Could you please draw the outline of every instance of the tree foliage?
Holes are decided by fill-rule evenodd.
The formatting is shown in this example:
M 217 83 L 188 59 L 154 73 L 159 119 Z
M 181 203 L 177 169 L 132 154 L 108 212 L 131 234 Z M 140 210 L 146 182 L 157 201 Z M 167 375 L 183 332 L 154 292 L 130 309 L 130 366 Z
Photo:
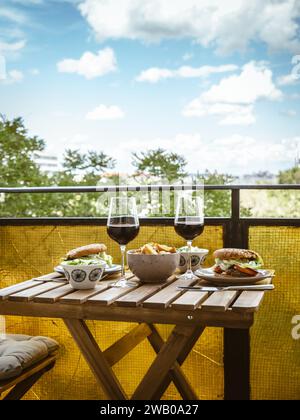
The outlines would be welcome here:
M 45 148 L 45 144 L 43 140 L 29 136 L 27 131 L 21 118 L 17 118 L 10 121 L 1 115 L 0 120 L 0 185 L 12 187 L 19 186 L 27 186 L 32 185 L 41 186 L 46 182 L 46 178 L 41 172 L 39 167 L 34 160 L 35 153 L 42 152 Z
M 288 170 L 282 171 L 279 173 L 278 180 L 279 184 L 300 184 L 300 166 L 296 166 Z
M 85 171 L 96 176 L 103 173 L 106 169 L 112 169 L 115 167 L 116 161 L 102 152 L 90 151 L 86 154 L 81 153 L 77 150 L 67 149 L 64 156 L 63 167 L 66 172 L 75 172 Z
M 100 181 L 104 171 L 114 167 L 115 160 L 101 152 L 90 151 L 86 154 L 82 154 L 78 151 L 67 150 L 62 163 L 62 169 L 53 174 L 42 171 L 35 159 L 37 154 L 45 150 L 45 142 L 35 137 L 29 136 L 22 119 L 19 118 L 9 121 L 3 117 L 0 120 L 0 186 L 7 187 L 51 186 L 96 185 Z M 97 216 L 97 200 L 100 194 L 5 194 L 0 197 L 0 217 L 20 217 L 83 216 Z
M 172 152 L 168 152 L 162 148 L 158 148 L 158 149 L 145 152 L 137 153 L 133 153 L 133 159 L 132 163 L 134 167 L 136 167 L 139 173 L 145 172 L 151 175 L 163 178 L 168 180 L 168 182 L 173 182 L 185 178 L 187 175 L 186 169 L 187 163 L 186 159 L 182 156 L 178 154 Z

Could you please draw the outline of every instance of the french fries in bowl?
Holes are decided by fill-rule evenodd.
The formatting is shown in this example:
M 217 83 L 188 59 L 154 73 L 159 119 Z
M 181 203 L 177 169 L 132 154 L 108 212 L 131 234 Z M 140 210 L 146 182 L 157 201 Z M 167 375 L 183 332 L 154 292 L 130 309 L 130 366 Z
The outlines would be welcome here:
M 128 251 L 127 255 L 129 268 L 143 283 L 164 283 L 175 272 L 179 265 L 180 260 L 180 256 L 175 247 L 154 243 L 149 243 L 136 250 Z
M 177 251 L 175 247 L 170 247 L 166 245 L 162 245 L 157 243 L 148 243 L 140 248 L 140 252 L 138 252 L 138 253 L 146 255 L 158 255 L 173 254 L 177 253 Z

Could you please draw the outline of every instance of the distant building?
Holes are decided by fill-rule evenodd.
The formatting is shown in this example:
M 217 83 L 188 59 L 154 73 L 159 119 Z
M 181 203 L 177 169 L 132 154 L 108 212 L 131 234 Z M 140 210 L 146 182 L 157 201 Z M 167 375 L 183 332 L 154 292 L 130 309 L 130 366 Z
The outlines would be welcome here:
M 38 166 L 39 164 L 40 169 L 45 172 L 51 172 L 49 173 L 57 172 L 60 168 L 59 162 L 57 157 L 45 154 L 36 154 L 35 157 L 35 161 Z
M 257 173 L 247 174 L 241 176 L 237 179 L 236 183 L 239 184 L 253 185 L 260 184 L 270 184 L 277 183 L 277 176 L 271 173 L 266 171 L 262 171 Z

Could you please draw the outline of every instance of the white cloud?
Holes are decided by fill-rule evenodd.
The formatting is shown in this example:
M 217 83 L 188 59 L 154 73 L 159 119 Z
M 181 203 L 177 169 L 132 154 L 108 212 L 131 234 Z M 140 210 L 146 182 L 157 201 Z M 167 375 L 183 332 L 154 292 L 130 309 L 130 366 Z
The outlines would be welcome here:
M 183 111 L 183 115 L 186 117 L 203 117 L 208 115 L 222 117 L 220 121 L 220 125 L 249 125 L 255 122 L 255 118 L 253 114 L 253 105 L 246 105 L 233 104 L 221 103 L 210 104 L 212 103 L 206 103 L 200 98 L 198 98 L 189 103 L 187 107 Z
M 299 35 L 299 24 L 300 10 L 298 0 L 283 0 L 279 1 L 269 0 L 229 0 L 225 1 L 215 0 L 173 0 L 171 5 L 169 0 L 149 0 L 142 2 L 135 0 L 123 0 L 119 2 L 112 0 L 82 0 L 79 5 L 79 9 L 90 25 L 99 40 L 125 38 L 149 42 L 165 39 L 176 39 L 189 38 L 206 47 L 211 46 L 215 47 L 219 53 L 230 53 L 237 50 L 245 50 L 251 42 L 263 41 L 272 50 L 288 50 L 298 53 L 300 48 Z
M 135 79 L 139 82 L 143 82 L 156 83 L 161 80 L 166 79 L 173 78 L 173 73 L 172 71 L 168 69 L 158 68 L 153 67 L 153 68 L 148 69 L 141 72 L 141 74 Z
M 24 75 L 22 71 L 16 70 L 14 69 L 7 72 L 6 71 L 5 77 L 1 78 L 0 81 L 4 84 L 8 85 L 22 82 L 24 78 Z
M 203 66 L 198 68 L 189 66 L 183 66 L 179 68 L 174 70 L 154 67 L 143 71 L 140 74 L 136 79 L 137 81 L 142 82 L 156 83 L 161 80 L 173 78 L 194 78 L 207 77 L 212 74 L 230 72 L 237 70 L 238 66 L 231 64 L 226 65 L 214 66 Z
M 20 11 L 15 8 L 5 7 L 1 6 L 0 11 L 0 18 L 8 20 L 18 24 L 23 24 L 27 22 L 28 21 L 27 16 Z
M 217 84 L 186 105 L 183 111 L 183 115 L 187 117 L 201 117 L 209 115 L 217 116 L 221 117 L 220 124 L 227 125 L 248 125 L 253 124 L 256 120 L 254 114 L 254 104 L 260 99 L 276 100 L 282 98 L 282 92 L 275 87 L 272 78 L 272 73 L 264 64 L 260 63 L 251 62 L 244 65 L 240 75 L 234 75 L 224 78 Z
M 211 89 L 203 94 L 203 99 L 207 102 L 211 103 L 220 102 L 230 103 L 249 104 L 253 103 L 259 99 L 263 99 L 264 98 L 274 100 L 279 99 L 282 95 L 281 91 L 276 88 L 272 79 L 272 72 L 263 64 L 251 62 L 243 66 L 243 69 L 240 75 L 235 75 L 225 78 L 217 85 L 212 86 Z
M 102 104 L 98 106 L 98 107 L 91 111 L 86 115 L 86 119 L 89 120 L 95 120 L 93 121 L 102 120 L 113 120 L 120 119 L 124 118 L 125 114 L 123 110 L 120 107 L 116 106 L 107 106 Z
M 129 160 L 132 150 L 139 151 L 145 151 L 161 147 L 167 150 L 171 150 L 185 156 L 189 163 L 188 170 L 192 173 L 203 172 L 207 169 L 212 171 L 225 172 L 232 174 L 250 173 L 264 169 L 277 172 L 279 167 L 293 166 L 297 150 L 300 150 L 300 137 L 290 138 L 275 142 L 259 140 L 249 136 L 243 136 L 235 134 L 227 137 L 223 137 L 207 139 L 198 134 L 179 134 L 174 137 L 168 138 L 137 139 L 127 142 L 122 143 L 119 150 L 120 158 Z
M 278 85 L 281 86 L 287 86 L 296 84 L 300 79 L 299 75 L 293 74 L 291 72 L 291 74 L 280 76 L 277 80 Z
M 57 68 L 59 72 L 66 73 L 74 73 L 83 76 L 89 80 L 94 78 L 99 77 L 117 70 L 117 62 L 114 51 L 110 48 L 106 48 L 101 50 L 96 54 L 89 52 L 84 53 L 79 60 L 71 59 L 65 59 L 57 63 Z
M 27 42 L 23 39 L 16 42 L 11 43 L 5 42 L 0 40 L 0 53 L 4 54 L 6 53 L 15 52 L 19 51 L 25 47 L 26 43 Z

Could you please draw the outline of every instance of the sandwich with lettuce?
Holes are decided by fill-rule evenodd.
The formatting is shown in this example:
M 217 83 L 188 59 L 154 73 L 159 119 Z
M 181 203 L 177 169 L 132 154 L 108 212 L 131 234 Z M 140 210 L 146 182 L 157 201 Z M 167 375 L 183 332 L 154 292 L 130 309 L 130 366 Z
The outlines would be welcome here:
M 258 270 L 262 268 L 264 263 L 262 257 L 256 252 L 251 250 L 241 249 L 227 248 L 215 251 L 213 255 L 215 260 L 214 272 L 218 274 L 229 275 L 236 277 L 248 277 L 256 276 L 259 272 Z
M 107 249 L 106 245 L 102 244 L 92 244 L 86 246 L 80 247 L 73 250 L 69 251 L 63 261 L 64 265 L 76 266 L 85 265 L 94 265 L 106 263 L 105 264 L 107 268 L 112 267 L 113 259 L 111 255 L 107 254 Z

